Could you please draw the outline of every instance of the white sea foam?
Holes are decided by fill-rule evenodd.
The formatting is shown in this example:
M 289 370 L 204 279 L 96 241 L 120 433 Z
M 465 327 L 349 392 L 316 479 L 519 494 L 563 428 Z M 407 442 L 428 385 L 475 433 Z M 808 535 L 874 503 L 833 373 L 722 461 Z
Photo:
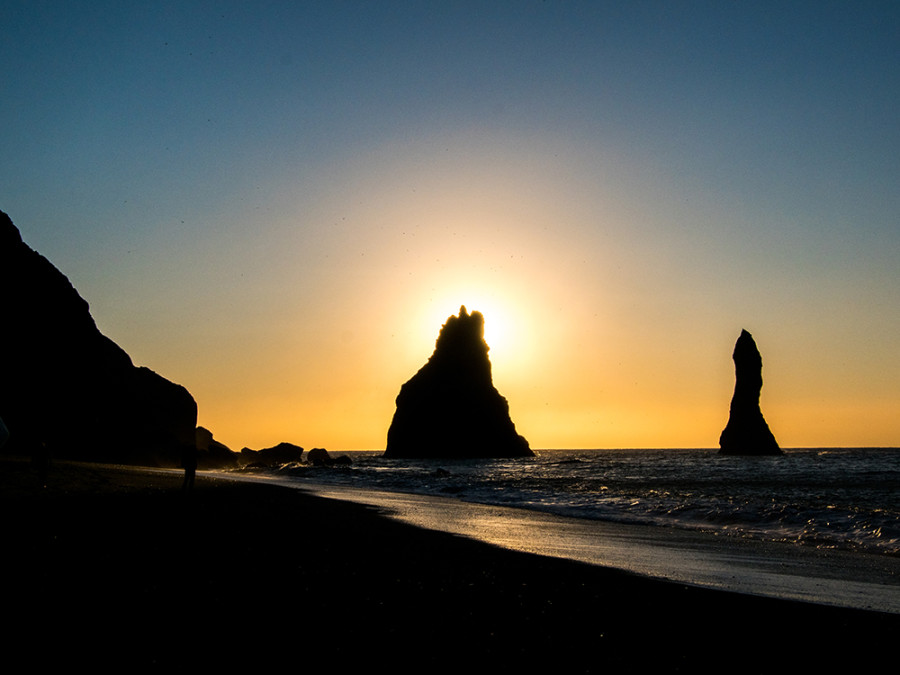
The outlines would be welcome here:
M 417 526 L 447 531 L 517 550 L 611 566 L 646 575 L 727 590 L 889 612 L 900 613 L 900 449 L 831 449 L 827 450 L 792 450 L 777 458 L 720 457 L 712 450 L 643 450 L 547 451 L 532 459 L 443 461 L 384 460 L 380 452 L 353 452 L 351 466 L 325 467 L 294 465 L 259 479 L 276 481 L 325 496 L 375 505 L 394 517 Z
M 353 465 L 340 468 L 295 467 L 282 473 L 323 483 L 410 493 L 449 496 L 468 502 L 519 507 L 577 518 L 708 531 L 738 537 L 900 556 L 900 449 L 842 449 L 792 449 L 779 457 L 724 457 L 711 450 L 640 450 L 544 451 L 532 459 L 439 461 L 385 460 L 379 452 L 352 452 Z
M 454 498 L 378 490 L 273 477 L 270 479 L 328 498 L 345 500 L 374 506 L 388 516 L 415 526 L 448 532 L 509 549 L 612 567 L 651 577 L 734 592 L 900 614 L 900 557 L 855 552 L 826 550 L 741 538 L 720 537 L 706 532 L 567 517 L 534 510 L 465 502 Z

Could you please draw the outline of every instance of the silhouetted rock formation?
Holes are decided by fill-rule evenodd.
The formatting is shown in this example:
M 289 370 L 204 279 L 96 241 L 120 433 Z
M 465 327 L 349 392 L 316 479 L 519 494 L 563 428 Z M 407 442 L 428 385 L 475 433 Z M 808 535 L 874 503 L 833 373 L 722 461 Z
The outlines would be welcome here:
M 756 345 L 750 333 L 743 329 L 734 347 L 733 356 L 736 380 L 734 393 L 731 403 L 729 420 L 719 439 L 720 454 L 739 455 L 765 455 L 782 454 L 780 449 L 761 412 L 759 401 L 762 385 L 762 360 Z
M 198 467 L 202 469 L 223 469 L 236 468 L 240 465 L 238 453 L 233 452 L 224 444 L 214 439 L 212 432 L 202 426 L 198 426 L 195 432 Z
M 275 446 L 256 451 L 246 447 L 241 450 L 240 455 L 242 464 L 260 467 L 270 467 L 293 462 L 301 462 L 304 450 L 302 447 L 286 442 L 282 442 Z
M 307 463 L 316 466 L 333 466 L 335 465 L 344 466 L 352 464 L 352 460 L 346 455 L 339 455 L 335 457 L 331 456 L 325 448 L 312 448 L 307 455 Z
M 26 245 L 7 214 L 0 212 L 0 311 L 3 317 L 0 332 L 0 413 L 10 431 L 9 449 L 13 452 L 31 452 L 43 446 L 55 457 L 177 466 L 183 444 L 194 444 L 198 407 L 188 391 L 148 369 L 134 366 L 129 356 L 112 341 L 99 332 L 90 314 L 88 303 L 80 297 L 67 278 L 46 259 Z
M 508 404 L 493 385 L 487 345 L 484 340 L 484 317 L 478 312 L 468 313 L 463 305 L 458 316 L 450 316 L 441 330 L 433 353 L 429 360 L 401 389 L 396 401 L 396 410 L 388 432 L 385 458 L 480 458 L 533 456 L 527 441 L 517 433 L 509 415 Z

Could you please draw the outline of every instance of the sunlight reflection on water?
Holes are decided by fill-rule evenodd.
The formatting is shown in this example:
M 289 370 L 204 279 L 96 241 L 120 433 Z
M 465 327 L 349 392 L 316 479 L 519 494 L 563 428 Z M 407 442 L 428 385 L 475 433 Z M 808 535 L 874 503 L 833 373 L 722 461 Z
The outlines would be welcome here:
M 534 459 L 437 461 L 385 460 L 380 452 L 354 453 L 353 467 L 342 471 L 301 468 L 294 475 L 328 483 L 434 495 L 450 495 L 469 502 L 516 506 L 587 519 L 646 524 L 712 531 L 734 536 L 900 555 L 900 451 L 889 449 L 791 450 L 781 457 L 747 458 L 723 457 L 710 450 L 543 451 Z
M 347 500 L 375 506 L 387 515 L 414 526 L 461 535 L 513 550 L 568 559 L 621 569 L 646 576 L 731 591 L 896 613 L 900 614 L 900 558 L 804 548 L 772 543 L 713 536 L 707 533 L 569 518 L 528 510 L 462 502 L 456 499 L 320 485 L 304 481 L 291 484 L 324 497 Z

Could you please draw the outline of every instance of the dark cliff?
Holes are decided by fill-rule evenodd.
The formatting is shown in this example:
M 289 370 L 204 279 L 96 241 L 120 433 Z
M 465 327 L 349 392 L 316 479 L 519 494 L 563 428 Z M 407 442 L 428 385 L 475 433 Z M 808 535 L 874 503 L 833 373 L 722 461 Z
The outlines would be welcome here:
M 9 446 L 12 451 L 31 452 L 43 446 L 53 457 L 139 463 L 177 465 L 182 447 L 194 445 L 198 405 L 186 389 L 143 367 L 135 367 L 127 353 L 97 329 L 86 301 L 82 299 L 67 278 L 45 258 L 26 245 L 7 214 L 0 212 L 0 309 L 3 319 L 0 329 L 0 358 L 3 367 L 0 382 L 0 414 L 10 432 Z
M 739 455 L 768 455 L 781 454 L 781 451 L 761 412 L 759 400 L 762 386 L 762 359 L 750 332 L 743 330 L 734 347 L 733 358 L 735 365 L 735 388 L 731 403 L 728 423 L 720 436 L 720 454 Z
M 522 457 L 533 456 L 527 441 L 517 433 L 510 418 L 508 404 L 493 385 L 487 345 L 484 340 L 484 319 L 480 312 L 468 313 L 463 305 L 458 316 L 449 317 L 441 330 L 432 357 L 401 389 L 396 401 L 396 410 L 388 432 L 385 458 L 429 458 Z

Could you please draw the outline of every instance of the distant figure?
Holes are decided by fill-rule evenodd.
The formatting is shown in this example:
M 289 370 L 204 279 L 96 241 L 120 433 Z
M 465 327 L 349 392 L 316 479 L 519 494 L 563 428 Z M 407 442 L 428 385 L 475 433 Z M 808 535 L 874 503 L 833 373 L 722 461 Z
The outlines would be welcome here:
M 32 463 L 38 474 L 39 480 L 42 485 L 46 487 L 50 464 L 50 453 L 45 441 L 42 441 L 35 446 L 32 452 Z
M 743 329 L 734 347 L 733 358 L 735 365 L 735 387 L 730 409 L 730 415 L 727 425 L 720 435 L 720 454 L 733 455 L 777 455 L 782 453 L 762 414 L 759 403 L 762 384 L 762 363 L 760 354 L 750 333 Z
M 182 492 L 191 492 L 193 489 L 197 465 L 197 449 L 195 444 L 188 444 L 183 446 L 182 453 L 182 466 L 185 472 L 182 487 Z
M 0 420 L 0 448 L 2 448 L 5 444 L 9 438 L 9 432 L 1 417 Z

